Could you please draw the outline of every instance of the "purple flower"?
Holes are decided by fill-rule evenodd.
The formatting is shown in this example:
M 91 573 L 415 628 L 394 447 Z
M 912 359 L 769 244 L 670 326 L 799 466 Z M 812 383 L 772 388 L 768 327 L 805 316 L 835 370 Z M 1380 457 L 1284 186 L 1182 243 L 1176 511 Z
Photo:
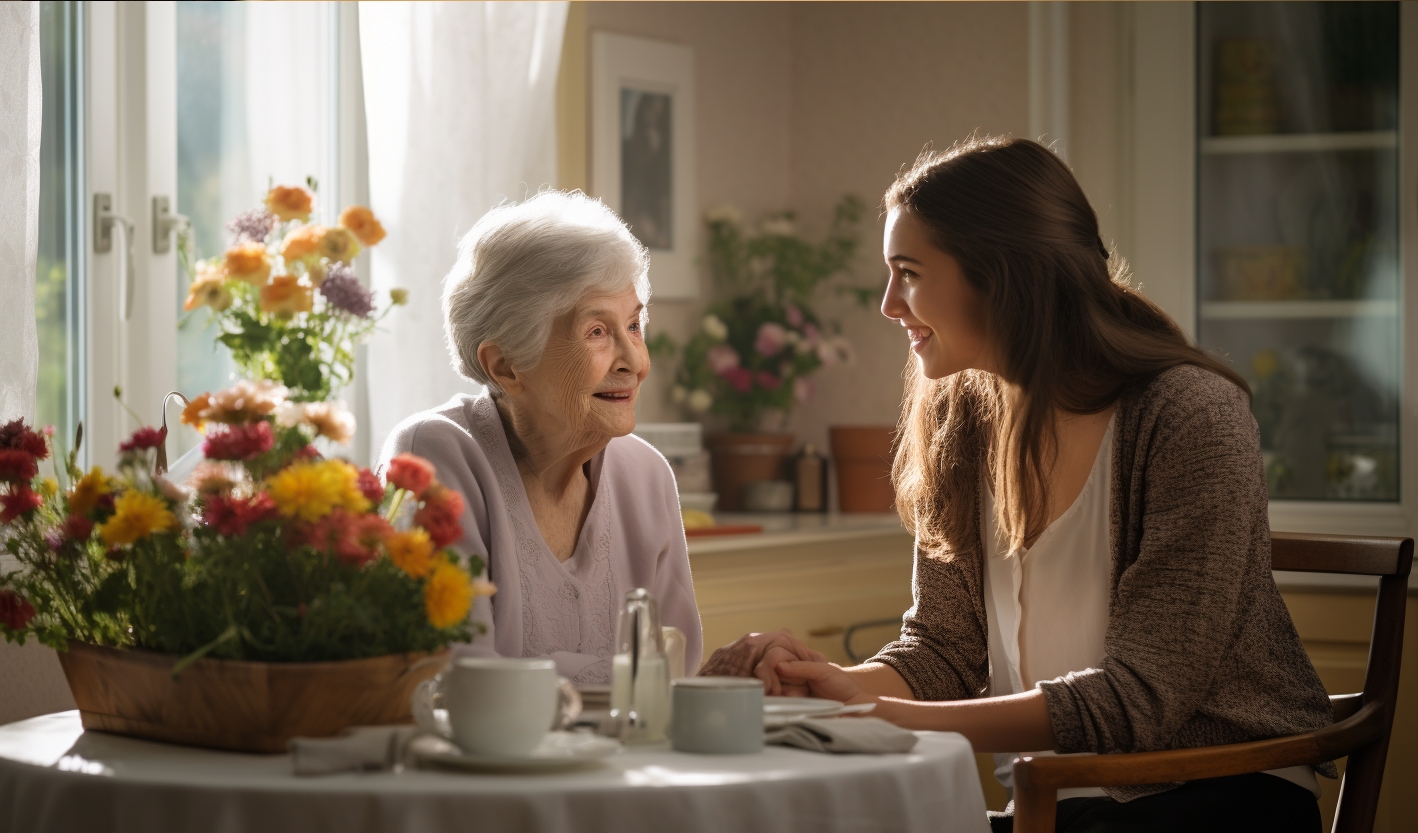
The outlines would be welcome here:
M 357 317 L 368 317 L 374 309 L 374 293 L 360 283 L 348 266 L 338 262 L 330 265 L 326 278 L 319 286 L 319 290 L 325 297 L 328 305 Z
M 260 243 L 265 241 L 273 228 L 276 217 L 264 209 L 256 209 L 240 213 L 227 224 L 226 228 L 236 236 L 235 242 L 247 241 Z

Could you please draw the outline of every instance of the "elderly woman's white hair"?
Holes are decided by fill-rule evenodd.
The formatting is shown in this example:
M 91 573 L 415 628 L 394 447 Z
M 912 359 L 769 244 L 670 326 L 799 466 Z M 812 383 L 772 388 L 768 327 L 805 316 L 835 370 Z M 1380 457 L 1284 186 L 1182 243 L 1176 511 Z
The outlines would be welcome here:
M 502 393 L 478 359 L 478 348 L 484 341 L 496 344 L 517 370 L 534 369 L 543 354 L 554 320 L 572 309 L 587 294 L 616 293 L 632 286 L 642 304 L 649 301 L 648 252 L 608 207 L 580 192 L 544 191 L 518 204 L 505 204 L 487 212 L 461 240 L 459 258 L 444 280 L 442 303 L 446 338 L 453 365 L 462 376 Z

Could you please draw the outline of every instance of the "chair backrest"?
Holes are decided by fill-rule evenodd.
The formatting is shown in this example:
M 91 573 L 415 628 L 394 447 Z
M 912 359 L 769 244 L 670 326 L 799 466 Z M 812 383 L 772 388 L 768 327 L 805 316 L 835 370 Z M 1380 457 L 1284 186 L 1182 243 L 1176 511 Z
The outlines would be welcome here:
M 1413 539 L 1322 535 L 1287 533 L 1272 533 L 1272 563 L 1274 570 L 1352 574 L 1377 576 L 1380 580 L 1364 688 L 1357 702 L 1350 702 L 1344 709 L 1351 712 L 1373 701 L 1383 704 L 1384 730 L 1378 738 L 1349 755 L 1333 829 L 1337 833 L 1369 833 L 1374 823 L 1397 699 L 1408 580 L 1414 549 Z M 1341 702 L 1351 698 L 1334 698 Z

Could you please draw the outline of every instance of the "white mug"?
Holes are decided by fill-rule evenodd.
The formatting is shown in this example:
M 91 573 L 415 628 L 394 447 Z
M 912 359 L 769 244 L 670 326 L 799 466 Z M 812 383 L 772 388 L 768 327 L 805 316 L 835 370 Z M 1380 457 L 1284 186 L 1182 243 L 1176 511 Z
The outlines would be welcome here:
M 672 707 L 671 736 L 673 749 L 684 752 L 717 754 L 747 754 L 761 751 L 764 743 L 764 692 L 762 682 L 755 678 L 709 676 L 679 679 L 672 682 Z
M 465 657 L 452 660 L 437 678 L 419 684 L 412 697 L 412 711 L 419 728 L 451 740 L 467 754 L 501 757 L 525 757 L 535 749 L 549 731 L 571 722 L 581 713 L 581 699 L 568 680 L 557 676 L 553 660 L 491 657 Z M 441 720 L 434 712 L 440 701 L 448 716 Z

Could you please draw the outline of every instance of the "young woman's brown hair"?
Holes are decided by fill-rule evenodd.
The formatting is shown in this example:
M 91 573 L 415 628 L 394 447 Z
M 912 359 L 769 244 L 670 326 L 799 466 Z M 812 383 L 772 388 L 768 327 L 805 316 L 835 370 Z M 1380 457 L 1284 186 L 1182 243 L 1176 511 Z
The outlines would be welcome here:
M 1022 139 L 989 137 L 968 139 L 943 152 L 925 152 L 895 182 L 885 196 L 885 208 L 907 210 L 930 229 L 935 245 L 958 261 L 966 280 L 984 298 L 985 327 L 999 374 L 970 369 L 939 380 L 926 379 L 915 360 L 909 362 L 893 475 L 901 517 L 915 532 L 923 552 L 950 558 L 949 545 L 960 546 L 979 507 L 950 497 L 970 493 L 974 484 L 954 482 L 976 468 L 961 464 L 986 455 L 1001 526 L 1014 548 L 1037 537 L 1048 522 L 1048 474 L 1056 454 L 1056 412 L 1096 413 L 1110 406 L 1123 392 L 1178 364 L 1193 364 L 1216 372 L 1248 390 L 1245 381 L 1219 360 L 1192 345 L 1165 312 L 1129 286 L 1125 267 L 1108 253 L 1100 237 L 1096 215 L 1067 165 L 1039 143 Z

